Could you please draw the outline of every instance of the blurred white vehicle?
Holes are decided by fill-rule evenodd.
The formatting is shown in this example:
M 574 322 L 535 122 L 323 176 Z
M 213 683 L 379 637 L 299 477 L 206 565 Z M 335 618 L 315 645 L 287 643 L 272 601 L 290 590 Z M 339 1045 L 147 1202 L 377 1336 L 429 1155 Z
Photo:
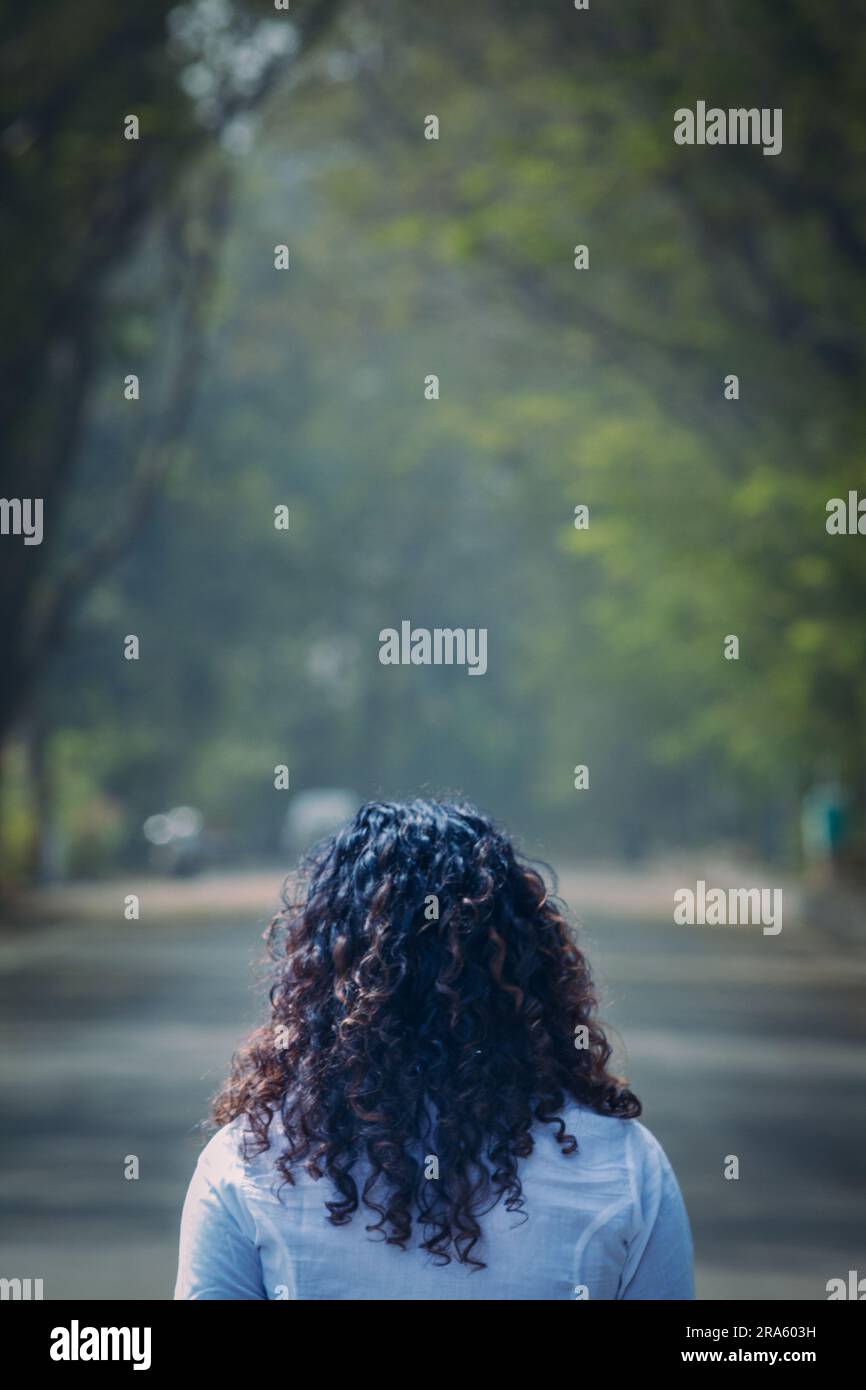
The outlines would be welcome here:
M 196 807 L 180 806 L 168 811 L 148 817 L 143 826 L 143 834 L 149 845 L 149 866 L 154 872 L 182 875 L 194 874 L 204 867 L 207 858 L 203 815 Z
M 320 840 L 331 834 L 355 814 L 360 803 L 358 795 L 350 790 L 341 788 L 314 788 L 299 793 L 293 797 L 285 817 L 282 835 L 282 847 L 293 856 L 302 855 Z

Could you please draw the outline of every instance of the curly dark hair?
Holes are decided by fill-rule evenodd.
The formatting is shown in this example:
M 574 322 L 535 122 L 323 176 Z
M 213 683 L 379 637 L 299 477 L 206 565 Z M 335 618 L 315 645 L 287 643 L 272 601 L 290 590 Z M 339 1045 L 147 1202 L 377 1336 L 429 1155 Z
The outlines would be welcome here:
M 281 909 L 265 933 L 274 967 L 270 1021 L 245 1041 L 213 1106 L 213 1118 L 220 1126 L 244 1115 L 247 1158 L 269 1147 L 271 1122 L 278 1114 L 283 1130 L 276 1167 L 290 1185 L 296 1165 L 333 1183 L 333 1199 L 325 1203 L 332 1224 L 347 1224 L 362 1202 L 377 1217 L 367 1230 L 406 1250 L 416 1220 L 424 1249 L 445 1264 L 453 1257 L 477 1269 L 485 1266 L 475 1252 L 481 1238 L 479 1219 L 502 1199 L 510 1212 L 524 1210 L 518 1160 L 532 1153 L 534 1124 L 550 1125 L 565 1156 L 578 1148 L 559 1113 L 571 1098 L 600 1113 L 629 1119 L 642 1113 L 639 1101 L 607 1068 L 612 1049 L 595 1017 L 596 1001 L 588 966 L 559 904 L 539 871 L 520 859 L 507 835 L 469 804 L 417 799 L 407 803 L 371 802 L 309 858 L 291 898 L 287 880 Z M 425 1159 L 438 1158 L 439 1181 L 425 1181 Z

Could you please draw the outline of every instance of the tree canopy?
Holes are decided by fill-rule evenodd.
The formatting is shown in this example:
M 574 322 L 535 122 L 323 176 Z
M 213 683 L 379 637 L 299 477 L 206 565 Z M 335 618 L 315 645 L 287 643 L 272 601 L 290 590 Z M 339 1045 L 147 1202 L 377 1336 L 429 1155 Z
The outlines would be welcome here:
M 866 127 L 859 90 L 866 35 L 863 8 L 793 2 L 566 6 L 371 3 L 318 12 L 315 49 L 281 53 L 260 103 L 211 117 L 222 137 L 205 141 L 195 103 L 213 96 L 202 75 L 181 82 L 158 5 L 91 108 L 107 32 L 122 23 L 98 5 L 74 48 L 35 75 L 29 109 L 56 112 L 57 132 L 11 192 L 39 228 L 3 311 L 24 329 L 3 351 L 32 368 L 25 454 L 38 472 L 52 389 L 46 357 L 50 317 L 85 304 L 102 337 L 86 382 L 69 380 L 76 410 L 62 540 L 44 563 L 52 576 L 85 551 L 94 524 L 111 511 L 134 426 L 119 383 L 142 363 L 140 415 L 171 453 L 142 528 L 122 534 L 115 565 L 95 578 L 67 636 L 49 640 L 40 687 L 75 861 L 90 868 L 134 850 L 142 817 L 173 802 L 194 802 L 240 851 L 274 847 L 281 812 L 270 775 L 276 762 L 291 764 L 293 786 L 342 785 L 367 795 L 460 787 L 537 838 L 576 853 L 734 836 L 767 854 L 795 853 L 800 794 L 831 768 L 861 801 L 866 787 L 863 537 L 827 534 L 827 500 L 862 489 L 866 228 L 860 172 Z M 160 149 L 137 234 L 110 247 L 91 239 L 87 213 L 131 172 L 111 124 L 134 90 Z M 489 629 L 488 674 L 381 667 L 378 632 L 402 620 Z M 719 108 L 766 107 L 783 111 L 783 148 L 682 146 L 673 141 L 674 112 L 701 100 Z M 173 216 L 181 253 L 162 274 L 166 242 L 153 232 Z M 80 242 L 97 268 L 66 290 Z M 182 375 L 190 344 L 206 342 L 195 381 Z M 142 660 L 121 660 L 123 634 L 141 635 Z M 574 765 L 590 767 L 591 797 L 574 792 Z M 194 322 L 177 320 L 184 287 L 193 289 Z M 275 271 L 274 246 L 286 243 L 291 268 Z M 740 660 L 723 657 L 727 635 L 739 636 Z M 276 506 L 290 507 L 289 530 L 274 528 Z M 439 399 L 424 398 L 429 375 L 439 377 Z M 180 379 L 184 426 L 171 414 Z

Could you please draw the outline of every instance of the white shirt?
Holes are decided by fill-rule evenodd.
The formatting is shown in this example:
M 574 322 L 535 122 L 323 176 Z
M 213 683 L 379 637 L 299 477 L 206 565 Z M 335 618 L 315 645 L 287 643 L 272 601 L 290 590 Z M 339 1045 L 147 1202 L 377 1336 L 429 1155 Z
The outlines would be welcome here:
M 676 1177 L 660 1145 L 640 1122 L 603 1116 L 573 1103 L 561 1112 L 567 1128 L 578 1139 L 578 1153 L 564 1156 L 547 1125 L 536 1127 L 534 1153 L 518 1162 L 524 1197 L 524 1216 L 507 1212 L 502 1202 L 479 1219 L 483 1238 L 475 1250 L 487 1267 L 475 1272 L 455 1260 L 443 1267 L 415 1244 L 403 1251 L 364 1229 L 377 1218 L 361 1204 L 348 1226 L 332 1227 L 323 1204 L 334 1195 L 327 1177 L 316 1181 L 297 1168 L 294 1187 L 283 1184 L 273 1165 L 275 1146 L 247 1162 L 238 1150 L 244 1123 L 240 1118 L 218 1132 L 202 1152 L 184 1204 L 175 1299 L 428 1300 L 694 1299 L 691 1231 Z

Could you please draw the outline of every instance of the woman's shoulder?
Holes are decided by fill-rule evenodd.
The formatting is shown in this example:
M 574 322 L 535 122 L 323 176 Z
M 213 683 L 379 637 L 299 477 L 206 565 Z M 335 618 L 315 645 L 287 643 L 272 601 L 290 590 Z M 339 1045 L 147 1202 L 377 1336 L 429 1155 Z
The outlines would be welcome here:
M 662 1146 L 652 1131 L 639 1120 L 600 1113 L 576 1101 L 562 1110 L 562 1118 L 567 1131 L 574 1134 L 580 1148 L 582 1142 L 588 1142 L 622 1161 L 624 1165 L 642 1167 L 647 1164 L 668 1163 Z
M 259 1166 L 260 1155 L 254 1152 L 247 1117 L 242 1115 L 216 1130 L 199 1154 L 197 1172 L 217 1187 L 236 1186 L 248 1180 L 251 1172 Z
M 616 1167 L 639 1182 L 671 1168 L 661 1144 L 651 1130 L 637 1119 L 629 1119 L 603 1114 L 575 1101 L 568 1104 L 559 1114 L 567 1132 L 575 1136 L 582 1159 L 592 1165 Z M 218 1189 L 258 1187 L 273 1180 L 277 1136 L 272 1134 L 268 1146 L 263 1149 L 250 1132 L 248 1117 L 241 1115 L 215 1132 L 200 1153 L 197 1168 L 199 1176 Z M 555 1139 L 555 1125 L 541 1125 L 536 1134 L 537 1143 L 562 1153 Z

